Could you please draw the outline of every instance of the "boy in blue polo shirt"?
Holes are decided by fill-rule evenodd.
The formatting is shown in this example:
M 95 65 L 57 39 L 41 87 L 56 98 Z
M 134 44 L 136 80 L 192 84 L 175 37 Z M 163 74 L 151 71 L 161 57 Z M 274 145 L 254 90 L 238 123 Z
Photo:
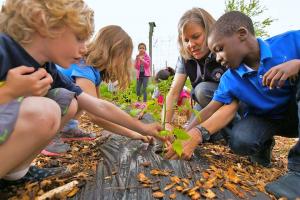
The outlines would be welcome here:
M 300 31 L 291 31 L 275 36 L 264 41 L 260 39 L 256 39 L 252 22 L 249 17 L 237 11 L 233 11 L 225 14 L 215 23 L 208 37 L 208 46 L 212 52 L 216 54 L 217 61 L 229 69 L 223 74 L 218 88 L 214 95 L 213 99 L 200 113 L 202 121 L 200 126 L 196 118 L 191 124 L 192 129 L 188 132 L 192 136 L 191 141 L 197 141 L 200 143 L 208 138 L 213 133 L 201 126 L 209 118 L 215 113 L 225 104 L 230 104 L 233 100 L 237 99 L 245 106 L 244 115 L 241 120 L 234 124 L 232 131 L 229 132 L 229 144 L 231 149 L 237 154 L 250 156 L 251 161 L 265 166 L 269 166 L 271 158 L 271 151 L 274 144 L 274 135 L 280 135 L 286 137 L 299 137 L 300 91 L 300 82 L 295 80 L 299 72 L 300 66 Z M 300 196 L 300 140 L 296 144 L 290 151 L 288 157 L 288 173 L 276 181 L 266 185 L 266 190 L 278 197 L 287 197 L 292 200 Z M 184 153 L 193 151 L 192 147 L 184 146 Z M 196 131 L 198 135 L 194 136 Z
M 237 11 L 233 11 L 225 14 L 217 21 L 210 33 L 208 40 L 208 45 L 211 51 L 215 53 L 217 57 L 217 61 L 228 68 L 227 72 L 222 76 L 218 90 L 215 92 L 213 100 L 225 104 L 230 103 L 233 99 L 237 99 L 246 104 L 245 116 L 234 126 L 232 131 L 229 136 L 230 140 L 230 146 L 233 151 L 241 155 L 250 155 L 251 160 L 265 166 L 269 165 L 270 161 L 270 155 L 274 142 L 273 136 L 279 134 L 286 137 L 299 137 L 299 113 L 300 104 L 299 100 L 300 86 L 299 81 L 295 82 L 292 80 L 298 75 L 300 67 L 300 31 L 291 31 L 275 36 L 264 41 L 260 39 L 256 39 L 252 22 L 249 17 Z M 300 184 L 300 140 L 290 151 L 288 158 L 288 166 L 289 172 L 275 182 L 267 184 L 266 190 L 278 197 L 282 197 L 295 198 L 300 196 L 299 186 Z

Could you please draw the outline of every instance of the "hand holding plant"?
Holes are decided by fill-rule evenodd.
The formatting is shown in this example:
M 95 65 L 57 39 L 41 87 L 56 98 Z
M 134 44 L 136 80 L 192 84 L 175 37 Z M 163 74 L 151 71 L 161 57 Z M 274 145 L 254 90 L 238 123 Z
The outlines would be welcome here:
M 166 145 L 168 151 L 171 150 L 176 153 L 177 156 L 181 157 L 183 152 L 183 147 L 182 142 L 187 140 L 191 138 L 190 137 L 184 130 L 177 128 L 172 129 L 174 128 L 170 124 L 165 122 L 166 116 L 166 102 L 165 98 L 170 88 L 172 81 L 172 77 L 168 77 L 170 79 L 159 82 L 158 87 L 160 92 L 163 96 L 163 100 L 164 104 L 163 109 L 163 113 L 164 115 L 162 125 L 163 123 L 163 129 L 164 130 L 160 131 L 160 136 L 164 137 L 166 138 L 165 147 Z
M 192 129 L 186 134 L 188 135 L 188 139 L 184 140 L 181 144 L 180 141 L 174 141 L 173 144 L 167 143 L 166 151 L 167 149 L 167 151 L 164 157 L 167 159 L 179 159 L 189 160 L 193 154 L 194 151 L 198 145 L 198 144 L 202 142 L 202 138 L 197 129 Z M 183 137 L 186 138 L 186 136 Z

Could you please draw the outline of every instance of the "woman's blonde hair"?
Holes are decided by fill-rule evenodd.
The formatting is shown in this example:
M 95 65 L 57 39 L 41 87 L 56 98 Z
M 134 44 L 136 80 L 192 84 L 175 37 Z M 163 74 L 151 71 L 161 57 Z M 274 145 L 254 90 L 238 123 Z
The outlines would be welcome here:
M 120 89 L 124 89 L 129 85 L 130 79 L 130 71 L 132 66 L 132 62 L 131 58 L 133 49 L 133 45 L 132 40 L 128 34 L 119 26 L 114 25 L 110 25 L 100 29 L 96 36 L 87 44 L 86 64 L 98 68 L 102 73 L 103 80 L 107 82 L 110 80 L 113 81 L 118 81 L 118 85 Z
M 205 45 L 207 45 L 206 42 L 208 34 L 212 26 L 215 22 L 215 20 L 208 12 L 201 8 L 192 8 L 184 13 L 182 17 L 180 19 L 178 25 L 178 37 L 179 51 L 181 56 L 185 59 L 190 59 L 193 57 L 192 56 L 184 45 L 183 42 L 182 33 L 184 29 L 187 24 L 192 22 L 197 24 L 201 26 L 205 31 Z
M 55 38 L 59 32 L 58 30 L 66 26 L 72 29 L 78 38 L 82 40 L 86 40 L 93 34 L 94 28 L 94 12 L 85 4 L 83 0 L 6 0 L 1 8 L 0 17 L 0 31 L 7 34 L 16 41 L 22 44 L 31 43 L 33 33 L 38 32 L 48 37 Z

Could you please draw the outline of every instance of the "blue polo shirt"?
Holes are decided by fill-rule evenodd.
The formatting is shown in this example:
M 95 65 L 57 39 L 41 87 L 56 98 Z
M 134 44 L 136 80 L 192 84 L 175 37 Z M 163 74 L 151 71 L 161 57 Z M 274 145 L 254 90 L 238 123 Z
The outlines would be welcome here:
M 86 66 L 84 62 L 83 62 L 79 64 L 73 64 L 68 68 L 66 69 L 61 67 L 57 65 L 57 69 L 66 76 L 74 82 L 76 78 L 85 78 L 91 81 L 95 86 L 99 86 L 102 80 L 101 81 L 100 71 L 95 68 L 91 66 Z
M 219 86 L 214 95 L 213 100 L 226 104 L 232 103 L 233 99 L 237 99 L 243 102 L 247 105 L 247 113 L 251 114 L 264 116 L 275 119 L 279 119 L 283 117 L 283 112 L 287 110 L 287 105 L 293 94 L 293 89 L 288 79 L 282 88 L 275 88 L 271 90 L 267 87 L 262 85 L 262 79 L 264 74 L 271 68 L 285 62 L 295 59 L 300 59 L 300 31 L 291 31 L 275 36 L 264 41 L 260 39 L 257 39 L 260 50 L 260 66 L 256 72 L 242 63 L 237 69 L 231 69 L 226 71 L 221 78 Z

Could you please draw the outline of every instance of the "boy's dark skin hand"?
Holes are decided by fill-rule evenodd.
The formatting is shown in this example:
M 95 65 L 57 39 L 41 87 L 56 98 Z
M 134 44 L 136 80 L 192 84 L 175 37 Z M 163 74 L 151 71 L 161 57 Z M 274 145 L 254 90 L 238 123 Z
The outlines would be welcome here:
M 268 87 L 271 89 L 275 88 L 276 87 L 282 87 L 287 79 L 298 75 L 300 67 L 300 61 L 298 60 L 290 60 L 290 61 L 283 63 L 272 68 L 267 72 L 265 74 L 263 77 L 263 85 Z

